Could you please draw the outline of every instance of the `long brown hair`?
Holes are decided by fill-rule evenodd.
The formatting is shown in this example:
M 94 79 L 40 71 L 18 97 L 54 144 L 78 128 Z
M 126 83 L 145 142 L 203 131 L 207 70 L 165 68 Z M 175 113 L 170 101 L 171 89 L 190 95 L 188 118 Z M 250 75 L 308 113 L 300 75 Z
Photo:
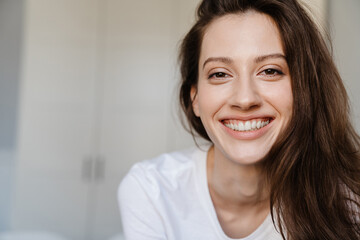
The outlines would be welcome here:
M 360 139 L 353 128 L 349 118 L 349 106 L 347 94 L 327 46 L 315 24 L 300 4 L 295 0 L 202 0 L 197 12 L 197 21 L 183 40 L 179 56 L 182 80 L 180 90 L 180 100 L 181 106 L 189 123 L 189 129 L 192 134 L 196 133 L 210 141 L 205 129 L 200 119 L 194 115 L 190 93 L 192 87 L 197 85 L 198 77 L 198 64 L 203 34 L 212 21 L 227 14 L 239 14 L 252 10 L 269 15 L 276 22 L 282 37 L 285 53 L 291 76 L 293 97 L 293 116 L 286 130 L 280 136 L 264 160 L 266 175 L 271 187 L 270 192 L 271 213 L 284 239 L 299 240 L 327 239 L 336 240 L 351 240 L 360 239 Z

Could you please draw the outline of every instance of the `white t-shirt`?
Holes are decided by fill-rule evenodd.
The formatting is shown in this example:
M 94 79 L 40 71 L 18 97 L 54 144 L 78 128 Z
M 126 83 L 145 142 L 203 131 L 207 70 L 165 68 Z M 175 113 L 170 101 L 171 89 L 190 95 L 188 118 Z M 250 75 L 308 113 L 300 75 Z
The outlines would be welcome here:
M 210 195 L 207 182 L 206 167 L 207 151 L 209 147 L 203 147 L 203 150 L 196 148 L 179 152 L 164 154 L 156 158 L 135 164 L 120 184 L 118 196 L 125 237 L 128 240 L 232 240 L 223 231 L 217 217 Z M 260 239 L 273 240 L 282 240 L 281 235 L 276 231 L 269 214 L 263 223 L 251 234 L 241 240 L 256 240 Z

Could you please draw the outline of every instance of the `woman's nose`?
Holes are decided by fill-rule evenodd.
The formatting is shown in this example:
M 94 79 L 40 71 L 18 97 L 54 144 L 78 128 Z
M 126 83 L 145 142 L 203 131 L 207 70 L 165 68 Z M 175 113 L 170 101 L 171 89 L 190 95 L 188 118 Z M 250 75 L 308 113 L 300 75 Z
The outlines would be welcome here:
M 260 95 L 256 84 L 250 76 L 244 76 L 242 77 L 238 77 L 240 78 L 235 81 L 234 82 L 234 86 L 232 86 L 232 95 L 230 101 L 231 107 L 236 108 L 243 110 L 248 110 L 256 108 L 260 106 L 261 106 L 261 97 Z

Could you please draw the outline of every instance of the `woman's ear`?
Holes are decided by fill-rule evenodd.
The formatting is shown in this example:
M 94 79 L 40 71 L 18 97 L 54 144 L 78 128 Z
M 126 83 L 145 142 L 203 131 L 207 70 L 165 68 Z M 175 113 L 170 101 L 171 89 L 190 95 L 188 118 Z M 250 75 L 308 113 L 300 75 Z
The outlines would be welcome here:
M 194 114 L 198 117 L 200 117 L 199 111 L 198 100 L 197 93 L 197 89 L 194 85 L 191 89 L 191 94 L 190 92 L 191 96 L 192 106 Z

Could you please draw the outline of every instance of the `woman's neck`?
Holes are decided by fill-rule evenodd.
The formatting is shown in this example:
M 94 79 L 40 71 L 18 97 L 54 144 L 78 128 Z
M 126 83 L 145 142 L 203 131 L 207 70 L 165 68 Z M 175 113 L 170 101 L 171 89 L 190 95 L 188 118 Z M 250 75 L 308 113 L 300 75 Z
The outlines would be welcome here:
M 230 237 L 235 238 L 242 238 L 247 236 L 257 229 L 263 222 L 268 214 L 270 209 L 269 196 L 262 172 L 261 166 L 244 166 L 236 163 L 224 158 L 222 154 L 217 152 L 212 146 L 208 152 L 207 163 L 208 184 L 211 197 L 219 222 L 225 234 Z
M 209 188 L 213 198 L 218 199 L 217 203 L 225 206 L 248 207 L 261 205 L 265 202 L 268 202 L 269 195 L 261 164 L 253 165 L 242 165 L 225 158 L 220 151 L 213 147 L 209 149 L 207 160 L 207 171 Z

